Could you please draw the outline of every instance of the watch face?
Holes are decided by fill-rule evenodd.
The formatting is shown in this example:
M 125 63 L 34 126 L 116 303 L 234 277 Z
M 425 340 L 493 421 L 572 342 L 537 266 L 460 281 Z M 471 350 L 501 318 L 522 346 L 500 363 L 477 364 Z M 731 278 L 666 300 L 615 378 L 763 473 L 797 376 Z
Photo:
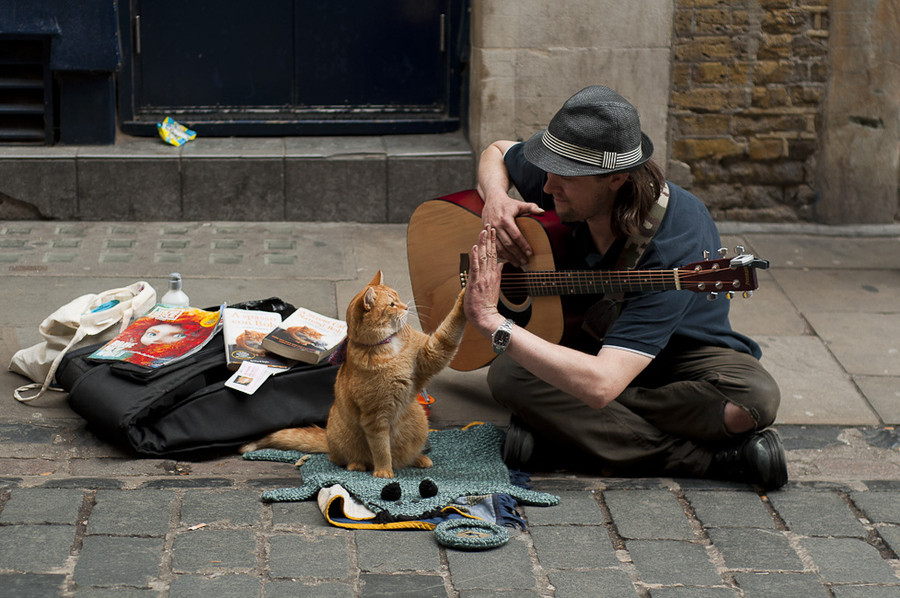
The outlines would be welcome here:
M 494 332 L 492 336 L 492 349 L 498 354 L 503 352 L 509 344 L 511 336 L 511 331 L 506 326 L 502 326 Z

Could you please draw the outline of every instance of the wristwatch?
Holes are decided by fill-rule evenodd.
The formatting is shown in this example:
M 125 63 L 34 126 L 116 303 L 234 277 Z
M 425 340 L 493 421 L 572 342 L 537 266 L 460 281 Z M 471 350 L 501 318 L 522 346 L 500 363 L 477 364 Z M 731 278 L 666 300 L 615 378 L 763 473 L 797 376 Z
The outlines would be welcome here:
M 505 320 L 491 336 L 493 352 L 500 354 L 504 352 L 508 346 L 511 339 L 511 331 L 514 324 L 512 319 Z

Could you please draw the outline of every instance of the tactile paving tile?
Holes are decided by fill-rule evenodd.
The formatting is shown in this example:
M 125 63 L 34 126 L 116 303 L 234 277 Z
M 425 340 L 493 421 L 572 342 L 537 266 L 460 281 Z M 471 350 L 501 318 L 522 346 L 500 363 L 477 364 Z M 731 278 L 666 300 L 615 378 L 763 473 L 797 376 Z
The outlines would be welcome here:
M 0 263 L 9 275 L 41 272 L 54 275 L 109 275 L 164 276 L 176 270 L 190 276 L 239 277 L 252 273 L 254 277 L 344 279 L 356 275 L 352 245 L 345 240 L 354 233 L 354 224 L 326 223 L 202 223 L 18 222 L 0 223 Z M 314 261 L 305 257 L 315 255 Z

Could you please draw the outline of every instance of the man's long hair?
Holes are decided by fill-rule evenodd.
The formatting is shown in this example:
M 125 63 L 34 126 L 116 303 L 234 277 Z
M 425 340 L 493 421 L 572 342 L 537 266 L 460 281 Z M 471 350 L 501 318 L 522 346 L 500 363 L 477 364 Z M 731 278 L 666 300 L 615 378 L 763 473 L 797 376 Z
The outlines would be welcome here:
M 613 208 L 612 225 L 616 236 L 632 236 L 640 233 L 642 223 L 648 218 L 650 211 L 660 194 L 665 181 L 662 170 L 651 160 L 630 172 L 628 180 L 621 186 L 617 194 Z

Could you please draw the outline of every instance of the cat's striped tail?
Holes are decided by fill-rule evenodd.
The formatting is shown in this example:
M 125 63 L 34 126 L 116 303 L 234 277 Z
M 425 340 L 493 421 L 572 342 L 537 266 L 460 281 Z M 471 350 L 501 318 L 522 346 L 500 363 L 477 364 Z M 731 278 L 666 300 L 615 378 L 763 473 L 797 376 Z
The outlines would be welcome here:
M 283 429 L 272 433 L 260 440 L 243 445 L 240 449 L 241 454 L 265 448 L 270 448 L 282 450 L 295 450 L 308 453 L 327 453 L 328 449 L 325 429 L 317 426 Z

